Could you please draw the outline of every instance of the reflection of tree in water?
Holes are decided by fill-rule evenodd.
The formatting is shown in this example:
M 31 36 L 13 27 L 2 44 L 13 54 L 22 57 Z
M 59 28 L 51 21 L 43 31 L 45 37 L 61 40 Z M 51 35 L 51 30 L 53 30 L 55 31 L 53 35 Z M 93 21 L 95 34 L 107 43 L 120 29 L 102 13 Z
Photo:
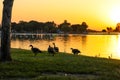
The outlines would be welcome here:
M 26 40 L 21 39 L 19 42 L 19 49 L 23 49 L 22 48 L 24 45 L 24 41 Z
M 24 47 L 25 47 L 27 43 L 26 44 L 26 40 L 22 39 L 12 39 L 11 41 L 12 43 L 10 44 L 12 44 L 14 48 L 24 49 Z
M 12 35 L 11 41 L 16 41 L 14 42 L 18 41 L 18 48 L 24 48 L 24 46 L 27 46 L 27 49 L 29 45 L 32 44 L 38 43 L 39 44 L 37 45 L 42 44 L 38 42 L 40 42 L 45 41 L 50 42 L 55 40 L 55 36 L 51 34 L 42 34 L 36 35 L 38 34 L 34 35 L 36 34 L 32 34 L 30 35 Z M 28 42 L 28 44 L 26 45 L 24 45 L 27 40 Z
M 51 34 L 49 35 L 43 35 L 42 38 L 44 40 L 53 41 L 55 37 Z
M 82 40 L 81 38 L 82 42 L 82 50 L 85 51 L 86 51 L 86 47 L 87 37 L 88 36 L 85 35 L 81 36 Z
M 64 52 L 66 53 L 67 44 L 70 38 L 69 35 L 63 35 L 64 45 Z
M 86 45 L 87 37 L 86 35 L 80 37 L 82 37 L 82 45 L 86 46 L 84 45 Z
M 18 39 L 21 40 L 28 40 L 32 41 L 37 40 L 45 40 L 49 41 L 54 40 L 55 37 L 51 34 L 32 34 L 30 35 L 12 35 L 12 40 Z

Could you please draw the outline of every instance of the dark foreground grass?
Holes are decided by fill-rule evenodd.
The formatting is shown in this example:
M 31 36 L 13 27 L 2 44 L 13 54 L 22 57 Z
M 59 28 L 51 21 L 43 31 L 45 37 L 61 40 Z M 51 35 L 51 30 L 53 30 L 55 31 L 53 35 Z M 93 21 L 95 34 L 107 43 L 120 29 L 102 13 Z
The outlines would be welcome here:
M 120 78 L 120 60 L 116 60 L 110 59 L 101 58 L 89 57 L 80 55 L 80 56 L 69 54 L 60 53 L 53 56 L 50 55 L 46 52 L 39 54 L 35 57 L 33 55 L 31 51 L 27 50 L 16 49 L 12 49 L 12 56 L 13 60 L 12 62 L 8 62 L 0 63 L 0 79 L 4 79 L 9 80 L 7 79 L 15 80 L 19 79 L 20 80 L 119 80 Z

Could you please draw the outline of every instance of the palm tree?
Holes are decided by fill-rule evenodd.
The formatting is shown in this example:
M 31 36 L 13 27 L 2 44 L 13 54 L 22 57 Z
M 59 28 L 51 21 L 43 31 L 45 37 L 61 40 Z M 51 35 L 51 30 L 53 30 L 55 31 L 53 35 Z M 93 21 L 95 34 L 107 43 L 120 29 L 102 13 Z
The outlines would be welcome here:
M 11 22 L 11 18 L 12 8 L 14 0 L 4 0 L 3 3 L 3 9 L 2 22 L 2 27 L 1 40 L 1 46 L 0 59 L 2 61 L 11 61 L 12 60 L 10 52 L 10 32 Z

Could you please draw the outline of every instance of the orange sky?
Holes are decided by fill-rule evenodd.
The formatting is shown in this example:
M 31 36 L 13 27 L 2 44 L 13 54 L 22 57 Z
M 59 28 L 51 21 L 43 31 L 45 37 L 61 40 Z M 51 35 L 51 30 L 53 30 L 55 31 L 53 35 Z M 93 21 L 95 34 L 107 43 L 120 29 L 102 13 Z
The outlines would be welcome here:
M 93 29 L 102 30 L 102 29 L 107 27 L 111 27 L 115 28 L 117 22 L 120 22 L 120 0 L 14 0 L 13 10 L 12 17 L 12 21 L 16 21 L 17 22 L 21 20 L 27 21 L 34 20 L 40 21 L 42 22 L 51 21 L 55 21 L 55 23 L 59 24 L 63 22 L 65 20 L 69 20 L 67 21 L 73 24 L 79 23 L 80 24 L 84 21 L 88 24 L 89 28 Z M 1 22 L 2 10 L 2 1 L 4 0 L 1 0 L 0 3 L 0 20 Z M 119 12 L 119 16 L 118 14 Z

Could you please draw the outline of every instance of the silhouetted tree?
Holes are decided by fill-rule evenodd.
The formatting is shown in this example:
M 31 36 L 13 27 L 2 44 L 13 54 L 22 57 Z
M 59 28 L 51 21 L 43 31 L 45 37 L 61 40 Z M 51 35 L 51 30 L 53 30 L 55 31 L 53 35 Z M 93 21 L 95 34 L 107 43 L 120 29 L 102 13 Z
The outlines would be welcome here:
M 116 30 L 114 30 L 120 32 L 120 23 L 117 23 L 116 28 Z
M 68 20 L 64 20 L 64 22 L 59 25 L 58 26 L 59 29 L 65 33 L 67 33 L 71 31 L 71 26 L 70 28 L 71 24 L 66 21 Z
M 55 25 L 54 21 L 50 22 L 46 22 L 45 25 L 45 29 L 43 29 L 47 31 L 45 32 L 52 33 L 56 32 L 56 23 Z
M 111 34 L 109 33 L 113 31 L 113 29 L 111 27 L 107 27 L 108 34 Z
M 17 25 L 14 21 L 12 24 L 12 31 L 21 32 L 35 32 L 33 33 L 40 32 L 41 33 L 42 32 L 47 33 L 45 32 L 50 33 L 52 32 L 52 33 L 57 31 L 57 28 L 55 23 L 53 22 L 55 21 L 49 22 L 44 22 L 46 23 L 41 22 L 37 22 L 37 21 L 32 20 L 28 22 L 24 21 L 20 21 Z
M 11 23 L 11 29 L 14 33 L 14 31 L 17 32 L 24 32 L 25 28 L 26 28 L 27 22 L 23 21 L 19 21 L 18 25 L 16 22 Z
M 102 31 L 103 32 L 107 32 L 104 28 Z
M 83 33 L 87 32 L 88 24 L 87 26 L 86 22 L 82 22 L 82 24 L 75 24 L 71 25 L 71 24 L 66 21 L 68 20 L 63 20 L 65 21 L 57 26 L 54 22 L 55 21 L 49 22 L 51 21 L 47 22 L 43 23 L 44 22 L 39 22 L 32 20 L 28 22 L 24 21 L 20 21 L 18 24 L 14 22 L 12 24 L 12 31 L 19 32 L 35 32 L 33 33 L 38 32 L 42 33 L 40 32 L 45 33 L 57 33 L 55 32 L 62 33 Z
M 18 23 L 14 22 L 12 23 L 11 24 L 11 28 L 12 32 L 16 32 L 16 29 L 15 31 L 17 24 Z
M 31 29 L 33 33 L 34 32 L 35 33 L 39 31 L 38 29 L 39 27 L 39 22 L 32 20 L 28 22 L 30 23 L 26 24 L 28 25 L 24 27 Z
M 81 27 L 82 30 L 80 31 L 84 32 L 82 33 L 87 32 L 88 24 L 87 26 L 86 22 L 82 22 Z
M 72 31 L 74 33 L 83 33 L 87 32 L 88 24 L 87 26 L 86 22 L 82 22 L 81 26 L 80 24 L 77 24 L 71 25 Z
M 80 29 L 81 25 L 79 24 L 73 24 L 75 25 L 71 25 L 72 31 L 74 33 L 80 33 Z
M 12 60 L 11 56 L 10 47 L 10 32 L 11 22 L 11 18 L 12 8 L 14 0 L 4 0 L 3 3 L 3 9 L 2 22 L 2 27 L 1 40 L 1 49 L 0 60 L 3 61 L 11 61 Z
M 22 32 L 25 32 L 27 22 L 25 21 L 20 21 L 18 26 L 21 27 L 18 29 Z

